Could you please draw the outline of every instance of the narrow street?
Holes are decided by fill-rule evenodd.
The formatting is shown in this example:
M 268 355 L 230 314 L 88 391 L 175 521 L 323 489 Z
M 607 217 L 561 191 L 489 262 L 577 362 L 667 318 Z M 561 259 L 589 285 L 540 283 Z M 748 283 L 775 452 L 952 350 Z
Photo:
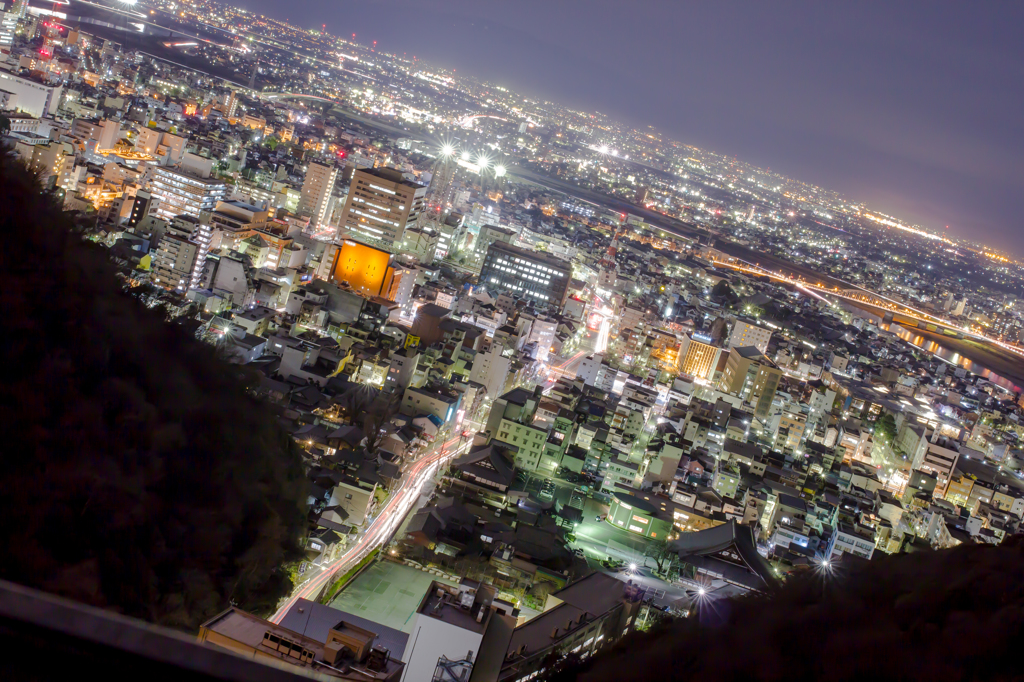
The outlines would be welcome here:
M 340 575 L 359 562 L 374 549 L 388 540 L 414 506 L 425 483 L 437 473 L 442 465 L 456 456 L 468 450 L 473 441 L 456 436 L 437 446 L 408 466 L 400 484 L 392 493 L 378 514 L 371 520 L 363 534 L 334 561 L 322 567 L 316 576 L 302 584 L 279 608 L 270 620 L 277 624 L 298 599 L 316 600 L 322 591 L 336 575 Z

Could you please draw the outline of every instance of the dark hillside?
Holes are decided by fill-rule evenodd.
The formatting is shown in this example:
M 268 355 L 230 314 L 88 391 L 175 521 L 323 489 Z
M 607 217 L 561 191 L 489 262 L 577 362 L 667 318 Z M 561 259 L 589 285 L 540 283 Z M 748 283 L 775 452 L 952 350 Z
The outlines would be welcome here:
M 304 490 L 300 460 L 288 436 L 276 426 L 273 414 L 245 393 L 236 368 L 219 360 L 212 348 L 200 343 L 125 292 L 104 249 L 74 235 L 71 222 L 18 163 L 0 158 L 0 228 L 8 246 L 0 256 L 3 332 L 0 345 L 5 375 L 2 387 L 3 468 L 0 477 L 0 577 L 169 626 L 191 629 L 233 601 L 256 612 L 269 610 L 290 586 L 280 564 L 296 555 L 299 538 L 304 529 Z
M 1013 537 L 1000 546 L 963 546 L 950 550 L 895 556 L 882 555 L 834 574 L 809 572 L 789 582 L 774 595 L 729 603 L 709 602 L 700 618 L 678 621 L 663 630 L 629 637 L 607 654 L 555 674 L 551 679 L 599 682 L 685 680 L 689 682 L 733 680 L 879 680 L 928 681 L 1024 679 L 1024 669 L 1018 657 L 1024 626 L 1024 541 Z

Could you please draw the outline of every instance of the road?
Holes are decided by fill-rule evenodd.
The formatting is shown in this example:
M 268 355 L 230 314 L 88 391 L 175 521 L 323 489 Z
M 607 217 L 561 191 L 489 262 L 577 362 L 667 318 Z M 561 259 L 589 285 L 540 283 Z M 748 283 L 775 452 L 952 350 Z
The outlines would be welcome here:
M 591 566 L 598 568 L 600 560 L 607 558 L 616 559 L 625 563 L 626 568 L 619 571 L 611 571 L 600 569 L 624 582 L 629 581 L 645 588 L 648 596 L 656 606 L 669 606 L 679 600 L 687 597 L 687 588 L 680 584 L 667 582 L 653 574 L 654 560 L 644 555 L 648 540 L 595 519 L 596 514 L 605 514 L 608 507 L 587 499 L 583 520 L 574 531 L 576 538 L 575 546 L 583 549 Z M 635 565 L 636 569 L 630 569 L 629 565 Z
M 579 349 L 569 357 L 558 357 L 556 361 L 549 363 L 547 369 L 548 377 L 543 384 L 546 391 L 552 387 L 560 377 L 564 377 L 571 380 L 575 378 L 583 358 L 598 351 L 599 343 L 607 347 L 608 327 L 608 321 L 604 320 L 601 331 L 584 330 L 584 336 L 579 345 Z
M 457 436 L 445 442 L 434 452 L 425 454 L 409 465 L 401 482 L 358 541 L 320 573 L 293 594 L 269 620 L 277 624 L 299 599 L 316 600 L 323 589 L 337 575 L 341 575 L 361 560 L 374 549 L 388 540 L 413 507 L 426 481 L 435 475 L 440 465 L 468 449 L 473 442 Z
M 977 328 L 973 329 L 961 326 L 951 321 L 912 307 L 855 284 L 830 278 L 834 282 L 838 282 L 849 288 L 843 289 L 836 285 L 807 280 L 803 277 L 793 277 L 781 272 L 772 271 L 749 262 L 732 262 L 715 260 L 713 265 L 768 278 L 790 284 L 817 298 L 824 300 L 823 296 L 838 298 L 880 316 L 890 313 L 898 324 L 907 325 L 908 322 L 915 326 L 921 323 L 945 328 L 958 333 L 966 338 L 988 346 L 995 352 L 1011 353 L 1016 363 L 1024 354 L 1024 348 L 987 336 Z

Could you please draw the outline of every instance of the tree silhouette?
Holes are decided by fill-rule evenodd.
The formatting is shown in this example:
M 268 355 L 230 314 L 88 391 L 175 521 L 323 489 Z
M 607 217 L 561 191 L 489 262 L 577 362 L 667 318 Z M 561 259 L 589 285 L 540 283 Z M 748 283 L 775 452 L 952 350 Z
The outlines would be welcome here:
M 366 412 L 363 422 L 363 429 L 366 439 L 366 450 L 373 455 L 387 434 L 386 426 L 394 415 L 398 413 L 402 396 L 399 391 L 392 394 L 385 394 L 377 398 Z
M 653 541 L 648 543 L 645 549 L 645 556 L 652 558 L 655 562 L 659 573 L 664 573 L 666 568 L 666 564 L 671 567 L 678 555 L 670 547 L 668 537 L 662 539 Z
M 299 453 L 268 407 L 246 393 L 244 371 L 217 358 L 215 349 L 197 341 L 179 325 L 165 322 L 163 310 L 151 309 L 123 290 L 106 250 L 74 234 L 72 222 L 20 164 L 5 155 L 0 160 L 0 229 L 21 248 L 0 254 L 5 281 L 1 297 L 8 330 L 0 342 L 6 371 L 0 420 L 5 436 L 5 465 L 0 476 L 0 577 L 173 627 L 191 629 L 232 602 L 257 612 L 269 612 L 291 586 L 280 565 L 300 555 L 299 539 L 304 528 L 304 480 Z
M 897 431 L 894 417 L 887 413 L 878 419 L 875 425 L 875 434 L 883 439 L 886 443 L 891 445 L 894 441 Z

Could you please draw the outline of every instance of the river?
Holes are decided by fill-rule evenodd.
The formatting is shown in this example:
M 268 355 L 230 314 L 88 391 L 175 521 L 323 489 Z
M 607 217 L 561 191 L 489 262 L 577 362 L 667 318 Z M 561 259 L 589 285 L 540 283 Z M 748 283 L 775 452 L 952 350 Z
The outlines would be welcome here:
M 894 323 L 880 326 L 892 332 L 905 341 L 949 363 L 960 367 L 1010 391 L 1016 393 L 1021 393 L 1023 389 L 1011 380 L 1000 375 L 988 368 L 954 351 L 943 346 L 935 340 L 925 337 L 918 331 L 905 328 L 898 324 Z
M 1024 382 L 1018 377 L 1007 378 L 998 374 L 989 368 L 941 344 L 936 338 L 942 335 L 903 327 L 897 323 L 886 323 L 879 317 L 869 312 L 846 303 L 843 307 L 870 321 L 881 329 L 891 332 L 906 342 L 950 364 L 960 367 L 1016 394 L 1024 391 L 1021 387 Z M 951 345 L 955 343 L 964 343 L 964 341 L 950 338 Z

